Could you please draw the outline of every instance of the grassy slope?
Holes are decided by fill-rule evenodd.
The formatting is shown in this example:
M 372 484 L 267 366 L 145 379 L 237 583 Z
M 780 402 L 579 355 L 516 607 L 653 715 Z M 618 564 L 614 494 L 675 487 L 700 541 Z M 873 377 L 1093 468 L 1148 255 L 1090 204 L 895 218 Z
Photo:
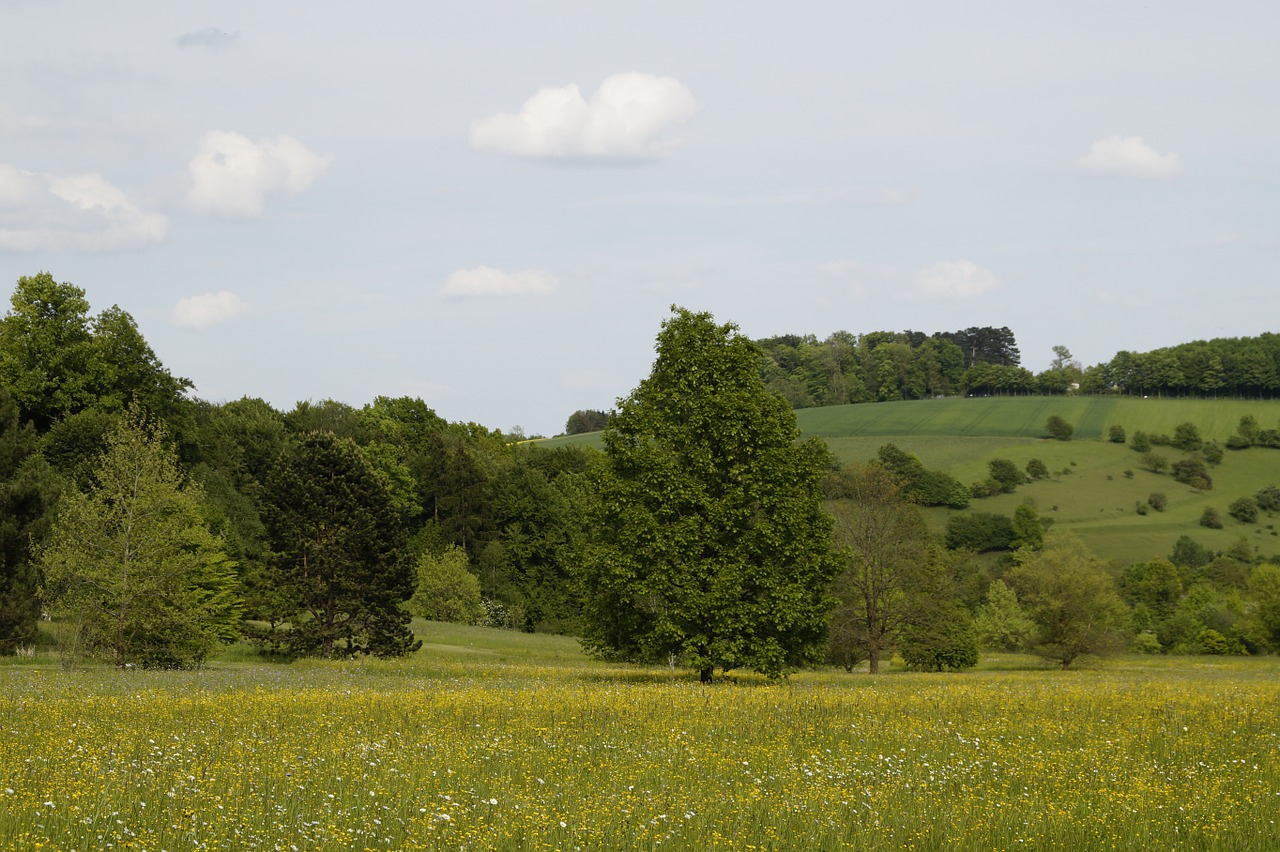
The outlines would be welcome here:
M 1265 555 L 1280 553 L 1280 541 L 1269 517 L 1256 525 L 1241 525 L 1225 515 L 1230 502 L 1270 484 L 1280 484 L 1280 451 L 1259 449 L 1226 453 L 1223 464 L 1213 469 L 1214 490 L 1203 494 L 1176 482 L 1167 474 L 1154 474 L 1141 469 L 1139 456 L 1127 447 L 1102 440 L 1111 425 L 1122 425 L 1131 436 L 1134 431 L 1171 434 L 1181 422 L 1195 422 L 1203 436 L 1224 444 L 1244 414 L 1252 414 L 1265 429 L 1280 424 L 1280 401 L 1025 397 L 939 400 L 809 409 L 797 413 L 804 433 L 824 436 L 837 457 L 846 462 L 872 459 L 881 445 L 891 442 L 919 456 L 926 465 L 950 472 L 966 483 L 985 478 L 987 460 L 1003 456 L 1023 467 L 1032 458 L 1041 458 L 1055 475 L 1051 480 L 1025 485 L 1014 494 L 973 502 L 971 509 L 1010 514 L 1023 499 L 1032 498 L 1039 510 L 1064 528 L 1076 530 L 1099 555 L 1129 563 L 1169 554 L 1177 537 L 1187 533 L 1210 549 L 1226 549 L 1244 535 Z M 1065 443 L 1044 438 L 1044 422 L 1055 413 L 1077 426 L 1075 439 Z M 1134 505 L 1159 491 L 1168 497 L 1167 511 L 1139 516 Z M 1197 524 L 1206 505 L 1217 508 L 1225 520 L 1224 530 L 1210 530 Z M 938 529 L 946 522 L 947 510 L 930 510 L 928 519 Z M 1181 451 L 1166 447 L 1155 449 L 1171 462 L 1183 457 Z
M 1141 469 L 1139 454 L 1104 439 L 1111 425 L 1122 425 L 1128 433 L 1171 434 L 1181 422 L 1195 422 L 1203 436 L 1224 444 L 1244 414 L 1252 414 L 1264 429 L 1280 426 L 1280 401 L 1155 399 L 1102 397 L 997 397 L 836 406 L 797 411 L 798 422 L 805 435 L 823 437 L 841 462 L 873 459 L 879 447 L 890 442 L 920 457 L 929 467 L 945 470 L 967 483 L 985 478 L 987 460 L 1002 456 L 1023 467 L 1032 458 L 1041 458 L 1055 475 L 1051 480 L 1024 485 L 1016 493 L 974 502 L 971 510 L 1010 514 L 1023 499 L 1032 498 L 1043 515 L 1080 534 L 1099 555 L 1129 563 L 1169 554 L 1178 537 L 1187 533 L 1210 549 L 1222 550 L 1245 537 L 1265 555 L 1280 554 L 1277 519 L 1263 518 L 1258 525 L 1242 525 L 1225 515 L 1230 502 L 1270 484 L 1280 484 L 1280 451 L 1259 449 L 1227 453 L 1223 464 L 1212 470 L 1214 490 L 1202 494 L 1176 482 L 1167 474 L 1157 475 Z M 1045 439 L 1044 422 L 1056 413 L 1077 427 L 1073 441 L 1061 442 Z M 1164 493 L 1169 500 L 1166 512 L 1138 516 L 1134 507 L 1154 492 Z M 1197 525 L 1205 506 L 1215 507 L 1223 516 L 1225 529 L 1213 530 Z M 929 510 L 929 521 L 938 530 L 945 524 L 948 510 Z M 561 440 L 599 446 L 598 433 Z M 1171 462 L 1183 457 L 1179 450 L 1155 448 Z

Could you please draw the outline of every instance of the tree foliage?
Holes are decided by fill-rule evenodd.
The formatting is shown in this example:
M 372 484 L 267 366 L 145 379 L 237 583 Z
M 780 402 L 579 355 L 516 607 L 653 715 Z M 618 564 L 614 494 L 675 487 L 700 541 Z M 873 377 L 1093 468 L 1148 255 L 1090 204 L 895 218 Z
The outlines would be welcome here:
M 584 550 L 578 583 L 584 594 L 584 646 L 603 656 L 628 659 L 684 659 L 707 682 L 715 670 L 747 666 L 774 676 L 815 658 L 821 649 L 829 608 L 826 586 L 835 568 L 830 552 L 830 519 L 822 510 L 819 482 L 828 454 L 818 442 L 800 443 L 794 415 L 782 398 L 765 391 L 758 372 L 759 350 L 732 325 L 717 325 L 709 314 L 674 308 L 658 336 L 653 372 L 621 405 L 604 435 L 605 461 L 597 476 L 593 540 Z
M 416 565 L 417 586 L 406 607 L 411 613 L 430 620 L 463 624 L 475 624 L 484 616 L 479 579 L 470 571 L 465 551 L 457 545 L 451 545 L 441 554 L 425 553 L 420 556 Z
M 330 657 L 368 653 L 380 656 L 400 656 L 420 646 L 409 629 L 410 614 L 399 606 L 414 593 L 414 571 L 402 554 L 403 534 L 393 509 L 393 498 L 383 480 L 353 441 L 327 432 L 310 432 L 288 443 L 268 477 L 266 516 L 274 552 L 273 579 L 286 597 L 290 628 L 270 636 L 294 654 Z
M 44 598 L 51 613 L 64 624 L 63 650 L 103 656 L 118 666 L 182 667 L 201 664 L 218 641 L 236 636 L 240 612 L 235 573 L 219 541 L 204 524 L 199 488 L 185 482 L 163 430 L 132 409 L 108 437 L 107 449 L 95 467 L 92 491 L 66 494 L 41 559 L 45 579 Z
M 1044 549 L 1016 567 L 1011 577 L 1028 616 L 1036 627 L 1032 642 L 1036 652 L 1066 668 L 1082 655 L 1103 653 L 1118 646 L 1127 616 L 1112 579 L 1101 563 L 1076 536 L 1067 532 L 1048 536 Z

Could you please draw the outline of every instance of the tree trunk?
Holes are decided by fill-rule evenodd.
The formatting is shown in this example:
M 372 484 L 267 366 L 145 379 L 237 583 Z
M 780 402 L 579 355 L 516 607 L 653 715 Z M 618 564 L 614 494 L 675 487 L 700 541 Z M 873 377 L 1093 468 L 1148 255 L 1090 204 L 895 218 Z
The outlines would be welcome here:
M 880 669 L 880 648 L 874 644 L 868 650 L 868 662 L 870 674 L 878 674 Z
M 700 670 L 700 682 L 703 684 L 708 684 L 712 683 L 713 677 L 713 667 L 707 667 Z

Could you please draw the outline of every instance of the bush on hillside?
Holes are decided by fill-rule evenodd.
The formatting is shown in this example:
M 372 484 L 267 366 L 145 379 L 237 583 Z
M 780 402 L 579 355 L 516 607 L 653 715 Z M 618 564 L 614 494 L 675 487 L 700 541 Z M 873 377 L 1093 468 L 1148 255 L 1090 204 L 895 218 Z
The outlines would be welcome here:
M 1126 432 L 1123 426 L 1116 424 L 1109 427 L 1108 434 L 1109 441 L 1113 443 L 1124 444 L 1126 441 Z
M 954 515 L 948 519 L 945 534 L 945 542 L 947 547 L 952 550 L 966 549 L 976 552 L 984 552 L 1009 549 L 1015 537 L 1012 521 L 1009 517 L 993 513 L 975 512 L 968 512 Z

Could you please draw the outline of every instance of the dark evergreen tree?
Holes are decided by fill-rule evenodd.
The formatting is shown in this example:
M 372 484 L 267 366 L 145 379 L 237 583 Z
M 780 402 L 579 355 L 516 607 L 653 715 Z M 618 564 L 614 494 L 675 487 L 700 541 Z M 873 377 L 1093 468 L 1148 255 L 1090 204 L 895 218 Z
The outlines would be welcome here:
M 367 653 L 398 657 L 420 647 L 409 628 L 410 614 L 400 607 L 414 593 L 416 576 L 402 549 L 404 540 L 387 487 L 355 443 L 328 432 L 310 432 L 288 443 L 266 483 L 265 514 L 275 556 L 273 570 L 277 585 L 288 598 L 290 628 L 265 638 L 280 642 L 293 654 L 329 657 Z

